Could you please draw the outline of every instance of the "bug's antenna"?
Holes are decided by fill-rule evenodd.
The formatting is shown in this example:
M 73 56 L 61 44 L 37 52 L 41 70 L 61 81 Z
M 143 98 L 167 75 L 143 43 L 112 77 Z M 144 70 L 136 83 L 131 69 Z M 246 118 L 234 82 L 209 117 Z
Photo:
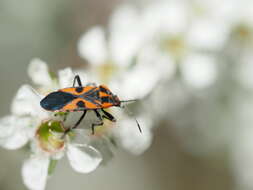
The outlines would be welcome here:
M 124 102 L 122 103 L 129 102 L 133 102 L 139 100 L 137 99 L 134 99 L 130 100 L 124 100 L 120 101 L 121 103 Z
M 142 132 L 142 130 L 139 123 L 132 113 L 133 112 L 130 112 L 126 106 L 121 106 L 121 108 L 124 108 L 127 112 L 128 114 L 132 116 L 135 120 L 137 125 L 140 132 L 141 134 Z M 132 101 L 137 101 L 135 100 L 129 100 Z M 122 102 L 122 101 L 121 100 L 121 102 Z
M 30 87 L 29 87 L 36 95 L 38 97 L 41 99 L 43 98 L 43 96 L 37 92 L 34 88 Z

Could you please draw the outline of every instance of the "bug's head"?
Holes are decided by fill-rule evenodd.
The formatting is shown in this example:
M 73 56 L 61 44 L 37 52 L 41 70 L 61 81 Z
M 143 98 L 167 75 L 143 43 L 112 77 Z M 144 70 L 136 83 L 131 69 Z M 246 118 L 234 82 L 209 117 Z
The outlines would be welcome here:
M 125 107 L 121 105 L 123 104 L 122 103 L 134 102 L 138 100 L 132 99 L 134 100 L 120 100 L 117 95 L 113 95 L 112 97 L 114 104 L 114 106 L 121 107 Z
M 119 99 L 117 95 L 113 95 L 112 97 L 114 104 L 114 106 L 121 107 L 121 101 Z

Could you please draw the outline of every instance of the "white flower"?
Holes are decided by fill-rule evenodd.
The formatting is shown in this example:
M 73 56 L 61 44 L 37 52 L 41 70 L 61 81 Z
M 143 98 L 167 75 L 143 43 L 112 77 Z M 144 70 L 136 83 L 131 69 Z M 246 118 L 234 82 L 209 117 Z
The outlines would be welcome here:
M 110 19 L 109 28 L 109 35 L 108 48 L 110 52 L 110 56 L 115 63 L 120 65 L 124 67 L 124 66 L 128 66 L 131 62 L 133 58 L 144 45 L 147 39 L 147 31 L 145 27 L 143 27 L 143 21 L 139 12 L 134 6 L 124 4 L 118 7 L 113 13 Z
M 28 85 L 25 85 L 21 86 L 12 102 L 11 109 L 11 110 L 14 115 L 21 116 L 28 116 L 39 117 L 39 119 L 44 119 L 48 117 L 48 112 L 44 111 L 40 106 L 40 101 L 42 97 L 39 93 L 30 86 Z
M 29 189 L 34 190 L 41 190 L 45 189 L 46 184 L 50 169 L 50 162 L 55 162 L 63 156 L 62 153 L 66 152 L 69 162 L 71 166 L 76 172 L 83 173 L 87 173 L 91 172 L 96 169 L 102 160 L 102 156 L 100 152 L 93 147 L 87 144 L 79 144 L 71 143 L 71 141 L 67 141 L 64 149 L 59 150 L 56 155 L 51 154 L 37 149 L 35 153 L 28 159 L 24 163 L 22 169 L 22 176 L 25 184 Z
M 169 80 L 174 76 L 175 72 L 175 64 L 168 55 L 163 52 L 159 51 L 157 47 L 151 46 L 143 49 L 138 55 L 136 59 L 136 65 L 130 70 L 125 71 L 120 77 L 116 78 L 112 81 L 111 80 L 110 86 L 121 99 L 141 99 L 148 95 L 155 87 L 160 81 L 164 79 Z
M 81 37 L 78 43 L 78 51 L 80 56 L 88 60 L 92 64 L 98 65 L 99 64 L 105 64 L 108 60 L 119 66 L 126 67 L 130 64 L 132 60 L 145 41 L 146 37 L 145 33 L 147 32 L 145 28 L 141 27 L 142 21 L 139 16 L 137 10 L 133 7 L 129 5 L 123 5 L 118 8 L 113 14 L 110 21 L 109 28 L 109 36 L 108 40 L 104 40 L 106 39 L 104 30 L 100 27 L 97 26 L 92 28 L 86 33 Z
M 87 59 L 91 65 L 93 71 L 96 70 L 95 72 L 92 72 L 92 77 L 97 76 L 95 80 L 104 82 L 108 83 L 113 90 L 121 97 L 126 98 L 142 98 L 151 92 L 154 87 L 164 76 L 168 79 L 174 74 L 175 66 L 170 57 L 158 49 L 159 44 L 152 43 L 148 45 L 148 43 L 153 41 L 150 30 L 146 24 L 146 19 L 135 7 L 128 5 L 124 5 L 117 8 L 111 16 L 109 27 L 109 36 L 107 42 L 105 39 L 105 33 L 101 27 L 95 27 L 91 29 L 81 37 L 78 43 L 78 48 L 80 56 Z M 108 77 L 104 77 L 104 75 L 111 75 Z M 102 80 L 106 78 L 110 80 Z M 138 91 L 136 88 L 138 86 Z
M 149 4 L 143 9 L 142 18 L 144 23 L 144 27 L 147 32 L 149 32 L 148 36 L 157 38 L 157 34 L 160 33 L 160 34 L 167 33 L 174 35 L 180 33 L 186 29 L 189 18 L 189 8 L 187 7 L 187 3 L 184 1 L 179 1 L 175 0 L 169 1 L 162 1 L 158 0 L 160 1 L 154 1 Z
M 85 35 L 81 36 L 80 40 L 78 42 L 78 50 L 79 54 L 82 58 L 87 59 L 90 63 L 99 64 L 103 63 L 107 58 L 107 50 L 105 37 L 104 32 L 102 28 L 97 26 L 98 27 L 91 28 Z
M 228 30 L 229 28 L 222 22 L 218 22 L 218 21 L 207 18 L 207 19 L 200 18 L 193 21 L 186 35 L 186 39 L 191 47 L 192 48 L 202 50 L 200 49 L 212 50 L 216 51 L 221 49 L 224 45 L 227 40 L 228 36 Z
M 28 74 L 29 76 L 35 84 L 48 86 L 51 85 L 52 81 L 52 77 L 51 79 L 48 68 L 46 63 L 43 61 L 37 58 L 33 59 L 32 59 L 28 68 Z
M 23 85 L 18 91 L 16 96 L 13 101 L 12 106 L 12 115 L 6 116 L 0 120 L 0 129 L 2 129 L 4 133 L 10 133 L 7 135 L 2 135 L 0 141 L 0 145 L 8 149 L 14 149 L 22 147 L 25 144 L 32 138 L 34 137 L 34 133 L 36 128 L 35 126 L 38 125 L 41 120 L 49 117 L 48 113 L 42 110 L 39 105 L 40 98 L 35 92 L 29 85 Z M 9 130 L 3 130 L 9 127 Z
M 0 138 L 0 145 L 3 147 L 7 149 L 17 149 L 25 145 L 31 137 L 32 135 L 32 130 L 30 127 L 31 119 L 26 117 L 22 118 L 21 118 L 13 116 L 9 115 L 11 116 L 7 116 L 0 119 L 0 129 L 1 133 Z
M 209 86 L 215 82 L 217 74 L 217 67 L 214 58 L 206 55 L 189 55 L 180 65 L 182 76 L 183 78 L 186 83 L 192 85 L 192 86 L 197 88 L 201 88 Z
M 42 98 L 42 96 L 47 94 L 50 92 L 57 90 L 61 88 L 72 87 L 73 83 L 74 77 L 77 73 L 81 78 L 83 82 L 85 78 L 86 77 L 84 72 L 78 70 L 74 70 L 74 71 L 70 68 L 68 67 L 59 71 L 56 76 L 51 76 L 47 65 L 46 62 L 43 61 L 37 58 L 34 58 L 30 63 L 28 67 L 28 74 L 31 79 L 33 83 L 39 87 L 38 89 L 39 93 L 38 95 Z

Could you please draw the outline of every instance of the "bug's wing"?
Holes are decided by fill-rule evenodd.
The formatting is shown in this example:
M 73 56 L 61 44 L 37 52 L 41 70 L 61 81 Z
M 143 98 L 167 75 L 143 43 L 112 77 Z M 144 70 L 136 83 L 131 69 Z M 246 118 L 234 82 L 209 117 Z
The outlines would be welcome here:
M 41 107 L 42 107 L 47 110 L 52 111 L 60 110 L 61 109 L 70 102 L 77 98 L 73 95 L 69 93 L 67 93 L 60 91 L 55 92 L 51 93 L 48 95 L 43 99 L 42 99 L 40 103 Z

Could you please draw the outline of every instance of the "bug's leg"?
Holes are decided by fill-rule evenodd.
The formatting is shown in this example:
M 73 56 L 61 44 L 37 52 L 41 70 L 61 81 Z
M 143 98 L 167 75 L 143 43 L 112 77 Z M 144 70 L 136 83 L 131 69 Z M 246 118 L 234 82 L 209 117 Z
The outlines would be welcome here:
M 114 116 L 107 112 L 103 109 L 101 109 L 104 114 L 102 117 L 107 119 L 113 122 L 116 122 L 116 118 L 115 120 Z
M 93 123 L 91 127 L 92 127 L 92 135 L 96 134 L 95 133 L 95 126 L 100 126 L 104 124 L 102 117 L 98 111 L 96 110 L 93 111 L 97 114 L 96 115 L 100 121 L 99 123 Z
M 79 75 L 77 75 L 74 77 L 73 86 L 74 88 L 75 86 L 76 80 L 77 82 L 79 87 L 83 86 L 82 85 L 81 80 Z
M 84 110 L 83 113 L 80 118 L 75 124 L 73 127 L 70 127 L 67 129 L 65 131 L 62 138 L 64 138 L 68 132 L 72 130 L 73 129 L 77 128 L 78 126 L 81 122 L 85 116 L 87 111 L 88 110 Z
M 75 125 L 70 129 L 74 129 L 78 127 L 78 126 L 81 122 L 85 116 L 87 111 L 88 110 L 84 110 L 82 115 Z

